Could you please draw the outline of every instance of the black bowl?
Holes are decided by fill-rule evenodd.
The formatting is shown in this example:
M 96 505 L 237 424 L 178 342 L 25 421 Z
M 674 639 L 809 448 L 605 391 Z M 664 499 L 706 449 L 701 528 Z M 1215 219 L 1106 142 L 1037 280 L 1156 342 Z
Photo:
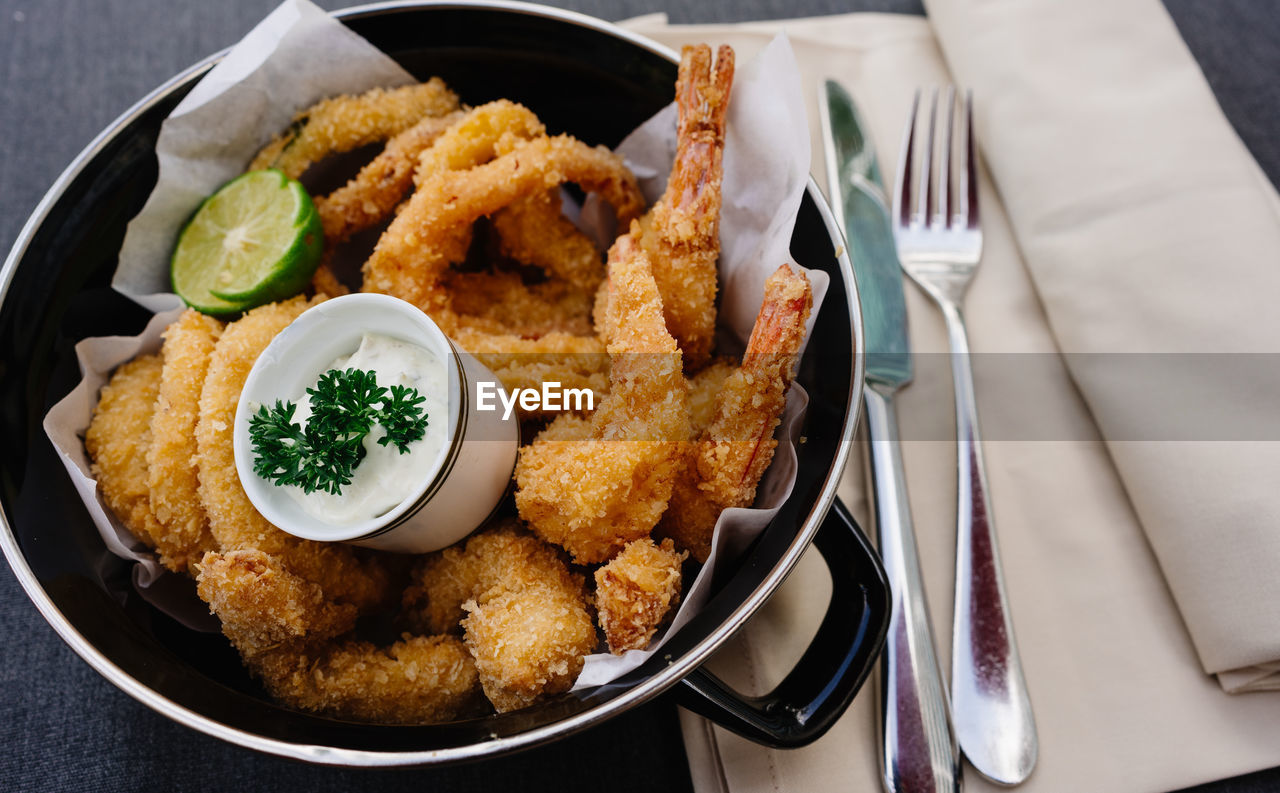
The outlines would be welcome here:
M 138 333 L 149 314 L 108 287 L 127 223 L 143 205 L 156 179 L 154 148 L 161 122 L 215 61 L 215 56 L 179 75 L 144 99 L 100 135 L 61 176 L 29 220 L 0 273 L 0 408 L 6 442 L 0 452 L 0 544 L 22 585 L 49 622 L 84 659 L 130 695 L 186 725 L 248 747 L 316 762 L 357 765 L 425 764 L 478 757 L 534 745 L 592 725 L 681 683 L 681 702 L 740 732 L 771 745 L 799 745 L 818 737 L 846 707 L 879 653 L 888 619 L 887 587 L 879 560 L 833 494 L 851 446 L 861 399 L 860 321 L 856 290 L 836 225 L 815 185 L 809 184 L 791 244 L 796 261 L 830 273 L 831 287 L 797 378 L 811 394 L 794 493 L 736 570 L 722 576 L 706 609 L 674 636 L 662 654 L 616 683 L 502 716 L 420 727 L 357 724 L 303 713 L 274 704 L 244 670 L 235 652 L 220 635 L 194 633 L 143 602 L 131 588 L 129 564 L 107 552 L 41 427 L 42 417 L 79 379 L 72 346 L 86 336 Z M 512 4 L 414 3 L 352 9 L 338 15 L 345 24 L 384 50 L 421 79 L 438 74 L 472 105 L 502 96 L 529 105 L 552 130 L 609 146 L 672 99 L 677 57 L 663 47 L 590 18 L 549 8 Z M 767 698 L 741 698 L 699 667 L 768 598 L 814 538 L 833 572 L 834 590 L 827 620 L 795 671 Z

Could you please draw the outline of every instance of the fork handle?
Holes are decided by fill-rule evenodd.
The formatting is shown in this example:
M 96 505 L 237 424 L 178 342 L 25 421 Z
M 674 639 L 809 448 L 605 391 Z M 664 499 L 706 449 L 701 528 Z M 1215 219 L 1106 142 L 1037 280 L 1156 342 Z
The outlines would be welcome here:
M 998 783 L 1010 785 L 1024 781 L 1034 768 L 1038 752 L 1038 736 L 1015 639 L 1004 584 L 982 450 L 967 335 L 961 308 L 943 301 L 942 305 L 951 345 L 951 359 L 955 393 L 958 461 L 957 537 L 951 685 L 951 701 L 959 743 L 965 755 L 978 772 Z
M 875 496 L 875 521 L 879 547 L 890 584 L 892 603 L 891 616 L 880 672 L 880 729 L 882 756 L 882 780 L 888 793 L 957 793 L 961 788 L 960 756 L 948 716 L 946 690 L 935 652 L 908 500 L 892 391 L 885 393 L 869 382 L 865 395 L 868 423 L 871 486 Z

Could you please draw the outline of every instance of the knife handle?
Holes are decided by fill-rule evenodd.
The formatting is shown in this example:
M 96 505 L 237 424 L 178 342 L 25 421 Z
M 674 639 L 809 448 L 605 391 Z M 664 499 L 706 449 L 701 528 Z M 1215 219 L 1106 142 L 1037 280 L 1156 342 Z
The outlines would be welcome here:
M 869 383 L 865 395 L 868 423 L 871 484 L 875 497 L 875 522 L 880 550 L 892 591 L 892 612 L 880 674 L 880 733 L 882 741 L 882 779 L 888 793 L 958 793 L 962 783 L 960 757 L 950 721 L 947 695 L 934 647 L 908 500 L 896 416 L 891 393 L 883 393 Z
M 1013 630 L 1001 565 L 983 455 L 967 336 L 962 314 L 957 304 L 942 304 L 951 343 L 957 431 L 957 542 L 951 666 L 951 700 L 959 745 L 977 771 L 999 784 L 1014 785 L 1026 780 L 1036 764 L 1038 752 L 1037 731 Z

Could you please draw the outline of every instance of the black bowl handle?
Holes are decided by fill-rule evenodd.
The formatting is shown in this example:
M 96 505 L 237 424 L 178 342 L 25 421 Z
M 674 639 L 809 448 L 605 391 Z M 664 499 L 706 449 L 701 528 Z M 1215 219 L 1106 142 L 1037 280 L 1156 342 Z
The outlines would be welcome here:
M 677 701 L 683 706 L 755 742 L 778 748 L 796 748 L 817 740 L 841 716 L 868 675 L 883 646 L 889 619 L 889 588 L 879 558 L 844 505 L 837 498 L 816 535 L 815 544 L 831 572 L 832 593 L 824 619 L 801 659 L 779 685 L 764 696 L 744 696 L 702 667 L 686 676 L 677 690 Z

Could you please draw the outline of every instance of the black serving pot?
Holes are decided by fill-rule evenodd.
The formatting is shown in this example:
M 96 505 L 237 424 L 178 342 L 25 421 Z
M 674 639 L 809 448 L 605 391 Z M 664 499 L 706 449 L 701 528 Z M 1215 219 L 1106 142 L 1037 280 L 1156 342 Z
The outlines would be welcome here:
M 365 766 L 427 764 L 476 758 L 537 745 L 593 725 L 671 689 L 687 707 L 764 744 L 796 747 L 816 739 L 842 713 L 866 677 L 883 643 L 889 609 L 887 584 L 876 554 L 834 494 L 850 450 L 862 396 L 861 324 L 855 283 L 836 225 L 818 189 L 810 182 L 793 236 L 792 254 L 799 263 L 830 273 L 831 285 L 797 378 L 811 394 L 794 493 L 736 570 L 725 574 L 705 609 L 673 637 L 660 656 L 613 684 L 510 714 L 430 726 L 391 726 L 351 723 L 299 712 L 274 704 L 244 670 L 236 653 L 220 635 L 190 631 L 142 601 L 131 589 L 129 564 L 108 553 L 40 426 L 44 413 L 80 379 L 72 347 L 83 337 L 138 333 L 149 315 L 108 287 L 127 223 L 144 203 L 156 179 L 154 148 L 161 122 L 214 62 L 217 55 L 170 80 L 127 112 L 87 147 L 50 190 L 24 228 L 0 274 L 0 414 L 5 442 L 0 448 L 0 545 L 26 592 L 63 639 L 99 672 L 139 701 L 195 729 L 261 751 L 320 763 Z M 438 74 L 471 105 L 504 96 L 532 107 L 550 129 L 609 146 L 673 98 L 677 57 L 664 47 L 591 18 L 550 8 L 512 3 L 393 3 L 341 11 L 337 17 L 421 78 Z M 819 632 L 793 672 L 767 697 L 743 697 L 699 667 L 766 601 L 812 541 L 833 573 L 833 595 Z

